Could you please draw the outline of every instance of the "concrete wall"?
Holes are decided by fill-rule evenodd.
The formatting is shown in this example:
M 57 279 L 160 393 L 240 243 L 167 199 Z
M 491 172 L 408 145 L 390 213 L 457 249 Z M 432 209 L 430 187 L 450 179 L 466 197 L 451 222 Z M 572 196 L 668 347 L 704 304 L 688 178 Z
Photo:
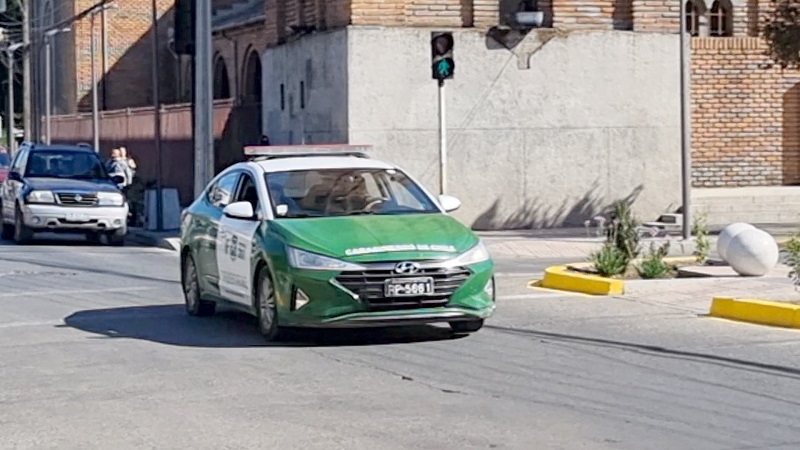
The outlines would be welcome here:
M 523 228 L 581 224 L 619 199 L 636 198 L 635 207 L 642 219 L 651 220 L 680 204 L 680 158 L 678 36 L 606 31 L 564 33 L 548 29 L 531 34 L 511 52 L 475 30 L 456 30 L 456 78 L 446 84 L 449 164 L 449 192 L 461 198 L 464 204 L 457 217 L 476 228 Z M 349 27 L 348 31 L 350 103 L 348 113 L 350 143 L 375 143 L 378 156 L 400 164 L 436 191 L 438 184 L 437 87 L 430 74 L 429 29 Z M 526 51 L 532 52 L 529 58 L 515 56 Z
M 263 103 L 265 131 L 274 144 L 300 144 L 304 138 L 306 143 L 321 142 L 338 143 L 347 141 L 347 105 L 348 101 L 347 66 L 347 36 L 345 31 L 324 33 L 265 50 L 262 57 Z M 305 87 L 305 105 L 301 100 L 301 81 Z M 283 88 L 283 102 L 280 96 Z

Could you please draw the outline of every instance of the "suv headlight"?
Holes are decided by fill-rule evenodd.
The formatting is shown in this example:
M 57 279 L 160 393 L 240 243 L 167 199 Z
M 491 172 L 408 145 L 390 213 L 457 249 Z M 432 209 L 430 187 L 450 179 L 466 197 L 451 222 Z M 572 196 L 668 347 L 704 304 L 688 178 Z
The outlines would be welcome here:
M 448 262 L 448 265 L 457 266 L 466 266 L 484 262 L 490 259 L 490 254 L 481 240 L 480 242 L 469 250 Z
M 97 196 L 98 206 L 122 206 L 124 202 L 124 198 L 122 194 L 114 192 L 99 192 Z
M 360 270 L 362 267 L 358 265 L 333 258 L 305 251 L 292 247 L 287 246 L 287 255 L 290 266 L 300 269 L 311 270 Z
M 55 203 L 55 197 L 51 191 L 35 190 L 26 195 L 26 203 L 39 203 L 50 204 Z

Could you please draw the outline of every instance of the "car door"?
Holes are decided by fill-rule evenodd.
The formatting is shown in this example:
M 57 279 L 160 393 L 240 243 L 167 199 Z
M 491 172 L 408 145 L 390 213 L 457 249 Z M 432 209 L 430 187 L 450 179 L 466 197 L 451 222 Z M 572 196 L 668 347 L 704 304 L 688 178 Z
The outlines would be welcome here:
M 3 183 L 2 196 L 2 211 L 3 219 L 12 221 L 15 213 L 15 202 L 18 192 L 22 190 L 23 186 L 23 182 L 8 179 Z M 24 148 L 16 154 L 8 173 L 16 172 L 21 176 L 25 174 L 26 161 L 28 153 L 28 149 Z
M 260 218 L 264 216 L 261 198 L 254 174 L 249 171 L 243 171 L 240 176 L 235 195 L 232 202 L 247 201 L 253 206 L 256 219 L 250 220 L 235 218 L 222 215 L 219 222 L 219 229 L 216 247 L 216 258 L 218 267 L 220 295 L 227 300 L 245 305 L 250 307 L 252 299 L 251 295 L 253 283 L 250 267 L 255 235 L 260 224 Z
M 208 207 L 198 217 L 198 227 L 203 235 L 201 239 L 202 243 L 199 247 L 199 266 L 208 285 L 212 286 L 210 294 L 219 295 L 214 289 L 219 289 L 219 274 L 217 264 L 217 247 L 219 223 L 222 216 L 222 211 L 232 200 L 237 183 L 241 174 L 241 170 L 233 170 L 219 177 L 208 190 L 206 201 Z

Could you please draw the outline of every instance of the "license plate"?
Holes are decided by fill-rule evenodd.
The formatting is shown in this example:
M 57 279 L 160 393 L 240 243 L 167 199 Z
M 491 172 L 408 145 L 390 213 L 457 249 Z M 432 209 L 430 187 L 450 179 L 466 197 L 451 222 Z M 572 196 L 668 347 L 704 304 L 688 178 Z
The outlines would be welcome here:
M 67 221 L 76 222 L 85 222 L 89 221 L 89 217 L 88 214 L 82 213 L 67 213 L 66 215 L 66 219 Z
M 434 285 L 433 278 L 429 277 L 423 278 L 391 279 L 386 281 L 384 288 L 385 297 L 404 297 L 426 295 L 430 295 L 434 293 Z

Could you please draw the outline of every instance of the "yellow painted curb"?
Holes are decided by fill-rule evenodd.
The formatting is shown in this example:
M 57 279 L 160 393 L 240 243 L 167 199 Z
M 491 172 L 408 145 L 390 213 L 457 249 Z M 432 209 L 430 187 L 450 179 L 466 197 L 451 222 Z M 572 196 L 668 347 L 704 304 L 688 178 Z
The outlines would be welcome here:
M 710 315 L 714 317 L 734 320 L 758 324 L 789 328 L 800 328 L 800 305 L 752 299 L 737 299 L 729 297 L 714 297 L 711 304 Z
M 540 281 L 540 286 L 545 288 L 596 295 L 609 295 L 622 294 L 624 291 L 624 282 L 620 280 L 607 278 L 594 275 L 584 274 L 569 270 L 567 265 L 547 267 L 544 273 L 544 279 Z
M 620 295 L 624 293 L 624 280 L 608 278 L 595 275 L 579 273 L 568 269 L 568 266 L 584 266 L 588 267 L 592 263 L 575 263 L 567 265 L 552 266 L 545 269 L 544 278 L 539 281 L 532 282 L 529 286 L 541 287 L 551 289 L 595 295 Z M 696 257 L 670 257 L 663 260 L 673 264 L 696 261 Z M 633 261 L 632 264 L 634 264 L 639 261 Z

